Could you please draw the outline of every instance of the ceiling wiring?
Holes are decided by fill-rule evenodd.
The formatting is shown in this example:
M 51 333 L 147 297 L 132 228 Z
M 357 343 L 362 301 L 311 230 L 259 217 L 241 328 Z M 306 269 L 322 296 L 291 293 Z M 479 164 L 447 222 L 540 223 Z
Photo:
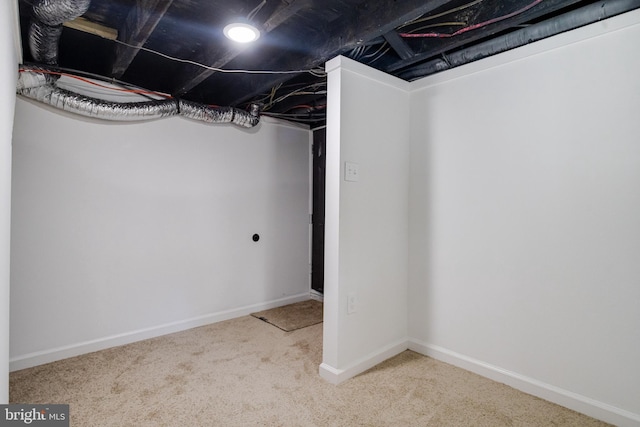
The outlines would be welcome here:
M 18 72 L 25 72 L 34 71 L 38 73 L 68 77 L 91 85 L 113 91 L 142 95 L 153 95 L 163 97 L 168 99 L 173 98 L 171 95 L 159 92 L 141 89 L 119 88 L 105 85 L 95 81 L 79 76 L 65 72 L 39 69 L 20 68 Z
M 518 15 L 536 6 L 544 0 L 536 0 L 520 9 L 511 13 L 485 21 L 465 27 L 453 33 L 400 33 L 399 36 L 406 38 L 447 38 L 454 37 L 467 32 L 498 22 L 505 20 Z
M 247 20 L 251 21 L 252 20 L 254 19 L 257 14 L 264 6 L 267 2 L 267 0 L 263 0 L 260 4 L 253 9 L 247 16 Z
M 418 23 L 425 22 L 431 20 L 457 12 L 466 9 L 484 1 L 485 0 L 475 0 L 471 2 L 452 9 L 447 10 L 443 12 L 433 15 L 431 15 L 414 20 L 399 27 L 400 28 L 404 28 L 404 27 Z
M 283 119 L 289 119 L 294 120 L 298 122 L 309 123 L 316 123 L 320 120 L 324 119 L 325 115 L 325 112 L 295 114 L 266 112 L 261 114 L 268 117 Z
M 447 0 L 435 3 L 390 1 L 374 6 L 364 1 L 327 0 L 323 7 L 307 7 L 295 0 L 185 0 L 189 7 L 160 7 L 149 23 L 131 22 L 132 29 L 141 32 L 137 38 L 128 40 L 124 30 L 119 39 L 114 40 L 85 28 L 118 28 L 128 19 L 150 5 L 135 6 L 136 0 L 93 0 L 82 20 L 87 27 L 66 25 L 64 33 L 30 30 L 39 23 L 41 6 L 60 3 L 86 3 L 90 0 L 18 0 L 21 35 L 29 36 L 21 41 L 27 60 L 19 67 L 36 71 L 39 64 L 63 78 L 21 72 L 22 85 L 57 86 L 61 89 L 125 103 L 156 99 L 163 102 L 192 102 L 213 108 L 243 108 L 255 104 L 266 115 L 293 121 L 321 123 L 325 119 L 328 85 L 324 64 L 331 58 L 342 55 L 362 64 L 407 81 L 411 81 L 551 36 L 572 28 L 601 20 L 598 14 L 583 18 L 583 8 L 599 6 L 606 17 L 637 9 L 640 0 L 508 0 Z M 246 49 L 223 38 L 220 29 L 231 19 L 254 24 L 265 32 L 257 47 Z M 48 63 L 54 45 L 63 53 L 56 61 Z M 63 66 L 102 74 L 93 77 Z M 31 45 L 43 46 L 38 39 L 47 40 L 46 48 L 34 49 Z M 110 76 L 126 80 L 117 83 Z M 578 16 L 578 24 L 568 22 Z
M 326 74 L 322 68 L 291 70 L 255 70 L 233 69 L 223 69 L 206 65 L 195 61 L 179 58 L 148 48 L 141 46 L 136 46 L 116 39 L 111 41 L 132 48 L 141 50 L 173 61 L 192 65 L 212 71 L 223 73 L 255 74 L 297 74 L 308 73 L 318 77 L 322 77 Z
M 388 42 L 384 41 L 376 51 L 372 53 L 367 54 L 362 56 L 362 59 L 367 59 L 375 56 L 387 46 L 388 46 Z
M 86 71 L 74 69 L 58 65 L 54 67 L 49 67 L 49 71 L 63 72 L 69 74 L 74 77 L 81 76 L 92 79 L 115 85 L 118 85 L 124 88 L 132 88 L 141 90 L 145 90 L 138 86 L 113 77 L 107 77 Z M 26 71 L 35 71 L 40 72 L 44 69 L 39 65 L 32 63 L 23 63 L 19 67 Z M 153 94 L 158 94 L 161 96 L 168 96 L 168 94 L 155 91 Z
M 279 103 L 292 96 L 311 95 L 326 95 L 327 91 L 325 90 L 308 90 L 311 89 L 316 89 L 327 86 L 325 81 L 313 83 L 290 92 L 283 95 L 278 98 L 270 100 L 270 103 L 264 106 L 263 111 L 267 111 L 275 105 Z
M 371 64 L 377 61 L 389 52 L 392 50 L 390 49 L 392 48 L 388 47 L 377 56 L 373 59 L 367 62 L 369 64 Z
M 269 104 L 263 109 L 268 110 L 279 103 L 290 97 L 295 96 L 319 95 L 326 95 L 328 91 L 324 90 L 320 90 L 322 91 L 313 91 L 295 92 L 289 93 L 275 100 L 270 104 Z M 291 107 L 294 108 L 296 107 Z
M 270 93 L 263 96 L 264 97 L 254 99 L 252 102 L 258 103 L 262 104 L 266 102 L 266 100 L 270 100 L 274 97 L 276 92 L 283 86 L 283 83 L 279 83 L 279 84 L 271 88 Z
M 466 26 L 469 24 L 466 22 L 441 22 L 443 23 L 431 24 L 430 24 L 418 27 L 411 30 L 416 32 L 421 31 L 429 28 L 442 27 L 464 26 Z
M 388 42 L 384 41 L 380 46 L 375 52 L 362 56 L 362 60 L 368 59 L 372 57 L 374 57 L 375 58 L 368 61 L 367 60 L 367 64 L 371 64 L 379 59 L 388 53 L 391 49 L 389 46 Z
M 301 105 L 298 105 L 291 108 L 291 110 L 298 108 L 317 109 L 322 109 L 326 108 L 326 105 L 318 105 L 314 106 L 312 105 L 305 104 Z
M 261 113 L 267 116 L 283 118 L 287 117 L 289 118 L 306 117 L 308 118 L 325 116 L 323 111 L 316 112 L 310 111 L 311 112 L 299 113 L 287 113 L 265 112 Z
M 271 89 L 271 93 L 269 97 L 269 101 L 268 105 L 274 104 L 273 103 L 273 101 L 278 90 L 282 87 L 282 83 L 281 83 Z
M 148 95 L 172 99 L 171 95 L 159 92 L 127 87 L 120 88 L 111 86 L 80 76 L 63 71 L 46 70 L 39 68 L 21 67 L 18 72 L 27 72 L 32 71 L 40 73 L 66 77 L 87 84 L 111 91 L 141 95 Z M 295 113 L 283 113 L 264 111 L 261 114 L 275 118 L 297 120 L 295 121 L 313 123 L 323 119 L 325 114 L 326 104 L 313 105 L 307 104 L 301 104 L 290 107 L 289 111 L 297 109 L 307 109 L 310 111 Z M 325 80 L 307 85 L 301 87 L 276 98 L 277 91 L 281 89 L 283 85 L 282 83 L 274 87 L 269 94 L 262 98 L 261 101 L 269 99 L 269 103 L 265 108 L 265 110 L 293 96 L 314 95 L 327 95 L 327 90 L 317 90 L 327 86 Z M 208 107 L 216 107 L 213 104 Z

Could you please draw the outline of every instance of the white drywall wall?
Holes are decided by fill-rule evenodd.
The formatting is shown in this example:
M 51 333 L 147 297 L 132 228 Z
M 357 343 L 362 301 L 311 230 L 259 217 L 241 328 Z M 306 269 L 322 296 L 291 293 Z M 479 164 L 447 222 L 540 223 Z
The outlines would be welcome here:
M 339 382 L 404 349 L 407 329 L 406 305 L 408 273 L 408 200 L 409 128 L 405 125 L 409 112 L 407 83 L 339 56 L 327 64 L 329 90 L 327 132 L 327 167 L 325 237 L 325 302 L 324 353 L 321 374 L 331 382 Z M 359 181 L 345 181 L 344 172 L 346 161 L 358 165 Z M 355 313 L 347 314 L 348 296 L 355 297 Z
M 0 5 L 0 26 L 2 33 L 0 40 L 0 404 L 8 404 L 9 394 L 9 321 L 10 271 L 10 245 L 11 181 L 11 147 L 12 135 L 18 60 L 16 52 L 17 22 L 16 6 L 14 1 L 3 1 Z
M 13 369 L 108 346 L 247 313 L 255 309 L 307 298 L 309 291 L 309 181 L 309 129 L 267 119 L 256 128 L 247 130 L 230 125 L 210 125 L 176 117 L 152 122 L 120 124 L 83 119 L 19 98 L 16 109 L 14 138 L 11 319 L 11 353 Z M 251 240 L 255 232 L 262 238 L 256 243 Z
M 410 334 L 419 349 L 504 381 L 511 377 L 532 392 L 621 425 L 640 424 L 640 308 L 640 49 L 640 15 L 637 11 L 412 84 L 411 206 L 411 277 L 409 293 Z

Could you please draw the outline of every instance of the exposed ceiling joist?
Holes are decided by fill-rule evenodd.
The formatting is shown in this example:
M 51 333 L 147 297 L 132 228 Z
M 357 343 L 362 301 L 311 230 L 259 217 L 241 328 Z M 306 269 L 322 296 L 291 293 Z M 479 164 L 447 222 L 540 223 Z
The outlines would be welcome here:
M 98 36 L 104 38 L 108 40 L 116 40 L 118 36 L 118 32 L 116 29 L 105 26 L 98 23 L 92 22 L 83 17 L 79 17 L 70 21 L 64 22 L 62 26 Z
M 263 26 L 266 32 L 269 32 L 273 30 L 304 8 L 310 6 L 312 0 L 283 0 L 281 6 L 277 9 L 274 12 L 265 22 Z
M 157 25 L 170 7 L 174 0 L 137 0 L 134 6 L 129 13 L 120 32 L 119 40 L 135 47 L 131 47 L 120 44 L 116 45 L 116 58 L 112 67 L 112 76 L 119 79 L 126 71 L 134 59 L 153 32 Z
M 383 36 L 386 41 L 387 41 L 400 57 L 401 59 L 406 60 L 411 58 L 416 55 L 411 48 L 399 35 L 396 31 L 390 31 Z

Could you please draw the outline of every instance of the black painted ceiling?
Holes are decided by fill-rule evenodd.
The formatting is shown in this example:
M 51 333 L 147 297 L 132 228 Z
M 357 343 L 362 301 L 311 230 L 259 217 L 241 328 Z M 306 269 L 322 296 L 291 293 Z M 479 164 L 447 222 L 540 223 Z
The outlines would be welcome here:
M 640 7 L 640 0 L 610 0 L 596 1 L 556 0 L 377 0 L 92 0 L 88 11 L 80 18 L 86 29 L 66 24 L 60 40 L 58 66 L 63 70 L 82 75 L 98 76 L 209 105 L 245 107 L 252 102 L 263 104 L 263 114 L 315 125 L 323 124 L 326 104 L 326 78 L 319 72 L 326 61 L 340 54 L 407 80 L 412 80 Z M 250 17 L 262 30 L 261 39 L 249 46 L 242 46 L 226 39 L 222 32 L 224 26 L 236 17 Z M 34 62 L 29 50 L 27 32 L 34 0 L 19 0 L 25 63 Z M 305 71 L 284 74 L 270 73 L 221 72 L 210 69 L 268 71 Z M 113 40 L 93 33 L 111 32 Z

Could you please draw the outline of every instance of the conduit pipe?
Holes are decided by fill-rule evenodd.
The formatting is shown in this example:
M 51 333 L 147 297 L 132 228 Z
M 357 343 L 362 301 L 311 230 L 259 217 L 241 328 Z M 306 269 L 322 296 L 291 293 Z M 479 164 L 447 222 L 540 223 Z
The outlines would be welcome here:
M 29 44 L 31 53 L 34 59 L 38 62 L 50 65 L 57 64 L 59 40 L 62 33 L 62 24 L 83 15 L 88 9 L 90 4 L 90 0 L 37 0 L 33 3 L 32 10 L 33 15 L 29 29 Z
M 470 47 L 445 55 L 443 59 L 440 58 L 428 61 L 401 73 L 397 77 L 410 81 L 481 59 L 512 49 L 567 31 L 604 19 L 630 11 L 640 7 L 640 0 L 604 0 L 583 7 L 574 11 L 543 22 L 538 23 Z

